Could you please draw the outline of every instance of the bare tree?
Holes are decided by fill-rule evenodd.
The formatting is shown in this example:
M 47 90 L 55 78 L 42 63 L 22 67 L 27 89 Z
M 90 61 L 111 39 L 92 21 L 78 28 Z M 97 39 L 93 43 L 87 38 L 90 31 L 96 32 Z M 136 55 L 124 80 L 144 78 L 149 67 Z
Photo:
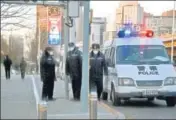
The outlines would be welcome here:
M 40 37 L 41 37 L 40 47 L 42 51 L 44 50 L 47 45 L 48 37 L 47 38 L 48 34 L 46 31 L 41 31 Z
M 26 5 L 9 4 L 3 3 L 1 1 L 1 30 L 9 30 L 9 27 L 14 27 L 15 25 L 16 29 L 25 28 L 32 28 L 35 26 L 31 26 L 35 24 L 31 23 L 32 22 L 32 18 L 34 18 L 35 14 L 33 9 L 31 9 L 33 8 Z M 34 23 L 34 20 L 33 21 Z M 29 24 L 30 23 L 32 24 Z
M 23 40 L 22 36 L 18 35 L 11 35 L 10 37 L 10 41 L 11 41 L 9 45 L 10 46 L 10 50 L 9 55 L 11 57 L 12 61 L 15 61 L 13 62 L 19 64 L 20 61 L 23 56 Z
M 9 51 L 9 46 L 7 42 L 6 43 L 7 39 L 2 35 L 1 36 L 1 60 L 2 60 L 4 55 L 6 55 Z M 2 53 L 3 53 L 3 54 L 2 55 Z
M 31 61 L 35 62 L 37 59 L 38 48 L 37 41 L 35 38 L 33 38 L 30 43 L 29 46 L 29 52 L 30 50 L 29 55 L 30 61 Z

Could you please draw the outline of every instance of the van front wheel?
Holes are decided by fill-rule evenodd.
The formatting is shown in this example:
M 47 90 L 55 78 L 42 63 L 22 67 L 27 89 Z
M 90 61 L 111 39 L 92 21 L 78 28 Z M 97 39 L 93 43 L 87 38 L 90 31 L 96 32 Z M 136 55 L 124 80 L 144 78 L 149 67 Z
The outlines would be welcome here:
M 111 96 L 112 104 L 115 106 L 120 106 L 121 104 L 121 100 L 117 95 L 114 88 L 112 88 L 111 91 Z
M 168 107 L 174 107 L 176 104 L 176 97 L 167 97 L 166 99 L 166 103 Z

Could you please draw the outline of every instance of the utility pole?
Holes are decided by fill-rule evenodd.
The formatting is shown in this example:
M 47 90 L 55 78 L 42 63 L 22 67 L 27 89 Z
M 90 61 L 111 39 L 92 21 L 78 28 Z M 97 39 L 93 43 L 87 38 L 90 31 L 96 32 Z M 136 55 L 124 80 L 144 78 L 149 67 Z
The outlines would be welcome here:
M 64 25 L 64 62 L 63 69 L 65 72 L 66 63 L 65 65 L 66 61 L 67 54 L 68 48 L 69 34 L 69 28 L 65 23 Z M 66 74 L 64 74 L 65 86 L 65 95 L 66 99 L 69 99 L 69 81 Z M 64 7 L 64 22 L 66 22 L 66 21 L 68 14 L 68 1 L 66 7 Z
M 176 1 L 174 1 L 173 14 L 173 19 L 172 32 L 172 41 L 171 45 L 172 43 L 171 48 L 171 60 L 173 63 L 174 50 L 174 40 L 175 26 L 175 13 Z
M 81 95 L 81 102 L 83 109 L 84 112 L 88 112 L 88 104 L 89 106 L 88 102 L 89 88 L 89 16 L 90 6 L 90 2 L 88 1 L 83 1 L 84 6 L 83 23 L 83 64 L 82 69 L 83 67 L 82 72 L 82 80 Z
M 38 74 L 40 74 L 40 40 L 41 42 L 40 38 L 41 40 L 41 35 L 40 24 L 41 20 L 39 18 L 39 21 L 38 25 L 39 23 L 38 27 L 39 25 L 38 30 L 38 47 L 37 54 L 38 68 Z

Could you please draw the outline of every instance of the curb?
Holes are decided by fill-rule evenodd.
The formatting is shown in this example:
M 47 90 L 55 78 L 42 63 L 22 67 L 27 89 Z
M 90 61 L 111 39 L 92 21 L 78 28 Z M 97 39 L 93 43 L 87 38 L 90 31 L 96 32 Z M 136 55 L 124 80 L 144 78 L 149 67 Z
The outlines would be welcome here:
M 105 102 L 103 102 L 101 101 L 97 103 L 104 108 L 106 108 L 104 109 L 108 111 L 106 112 L 109 112 L 113 115 L 117 117 L 117 119 L 126 119 L 126 116 L 122 113 L 112 108 L 104 103 Z M 59 80 L 60 80 L 64 82 L 64 80 L 59 78 Z M 70 83 L 70 82 L 69 81 L 69 83 Z

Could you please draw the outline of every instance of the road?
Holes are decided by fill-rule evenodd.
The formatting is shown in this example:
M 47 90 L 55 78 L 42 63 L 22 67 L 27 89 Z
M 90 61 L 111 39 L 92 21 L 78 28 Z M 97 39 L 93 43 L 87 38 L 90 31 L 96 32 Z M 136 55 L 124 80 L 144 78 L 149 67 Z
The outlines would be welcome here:
M 176 106 L 174 107 L 167 107 L 165 101 L 157 100 L 156 100 L 153 102 L 147 102 L 144 98 L 143 100 L 139 99 L 134 99 L 128 102 L 123 103 L 123 105 L 121 106 L 112 106 L 111 100 L 110 102 L 109 99 L 107 103 L 107 101 L 104 101 L 107 105 L 114 109 L 114 110 L 119 111 L 124 114 L 127 119 L 175 119 L 176 117 Z
M 20 75 L 11 75 L 11 79 L 10 80 L 6 80 L 4 76 L 1 76 L 1 119 L 36 119 L 37 117 L 36 104 L 33 92 L 31 78 L 30 76 L 26 76 L 26 79 L 23 81 L 20 77 Z

